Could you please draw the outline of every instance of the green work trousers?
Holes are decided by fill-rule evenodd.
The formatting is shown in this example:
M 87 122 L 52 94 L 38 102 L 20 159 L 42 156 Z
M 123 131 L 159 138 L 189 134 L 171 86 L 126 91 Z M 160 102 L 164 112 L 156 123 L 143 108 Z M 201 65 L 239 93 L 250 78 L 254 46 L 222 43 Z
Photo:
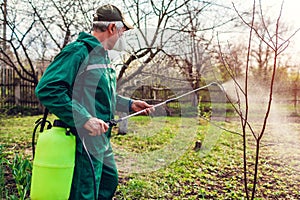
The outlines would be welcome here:
M 95 173 L 96 183 L 96 191 L 98 199 L 101 200 L 112 199 L 116 190 L 118 183 L 118 174 L 111 145 L 109 140 L 104 134 L 101 136 L 93 137 L 89 136 L 85 136 L 83 140 L 89 152 L 93 165 Z M 76 156 L 74 172 L 70 196 L 69 200 L 94 200 L 94 183 L 92 170 L 88 156 L 83 146 L 82 139 L 77 136 L 76 143 Z

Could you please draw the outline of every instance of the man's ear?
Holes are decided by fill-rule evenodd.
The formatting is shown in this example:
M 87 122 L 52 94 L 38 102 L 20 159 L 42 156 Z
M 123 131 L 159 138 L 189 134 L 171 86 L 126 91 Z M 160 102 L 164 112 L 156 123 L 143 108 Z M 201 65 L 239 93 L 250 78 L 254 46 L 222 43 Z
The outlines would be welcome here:
M 115 24 L 112 23 L 108 25 L 108 30 L 110 34 L 113 34 L 116 28 Z

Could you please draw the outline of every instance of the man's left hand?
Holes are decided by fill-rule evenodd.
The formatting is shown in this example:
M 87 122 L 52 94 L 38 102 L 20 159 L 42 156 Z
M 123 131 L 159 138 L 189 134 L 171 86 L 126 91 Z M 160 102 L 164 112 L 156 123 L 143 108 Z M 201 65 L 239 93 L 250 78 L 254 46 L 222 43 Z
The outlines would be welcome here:
M 150 105 L 144 101 L 138 100 L 133 100 L 133 102 L 131 106 L 131 109 L 135 112 L 137 112 L 145 109 L 145 112 L 142 114 L 148 115 L 152 112 L 154 111 L 153 105 Z

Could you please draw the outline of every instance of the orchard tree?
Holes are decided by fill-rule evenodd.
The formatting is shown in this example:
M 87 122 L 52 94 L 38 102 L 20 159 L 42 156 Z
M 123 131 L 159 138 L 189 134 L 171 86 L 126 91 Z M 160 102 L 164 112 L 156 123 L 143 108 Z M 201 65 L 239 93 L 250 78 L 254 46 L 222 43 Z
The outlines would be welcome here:
M 267 128 L 273 99 L 276 76 L 278 72 L 279 61 L 281 56 L 288 46 L 290 40 L 298 30 L 290 35 L 288 35 L 285 29 L 281 29 L 281 20 L 283 7 L 283 3 L 277 18 L 275 24 L 272 24 L 267 21 L 263 12 L 261 2 L 258 5 L 256 0 L 253 0 L 252 11 L 252 16 L 250 20 L 241 15 L 237 8 L 233 5 L 237 14 L 246 27 L 248 27 L 248 33 L 247 48 L 245 60 L 243 63 L 244 71 L 244 77 L 236 77 L 232 71 L 233 67 L 232 62 L 228 62 L 220 47 L 220 56 L 223 66 L 227 67 L 229 73 L 233 80 L 233 86 L 236 96 L 236 102 L 232 104 L 240 118 L 241 124 L 243 143 L 243 166 L 245 195 L 247 199 L 253 199 L 255 198 L 258 185 L 259 175 L 259 169 L 262 140 Z M 266 95 L 260 95 L 259 92 L 264 86 L 259 84 L 259 77 L 255 75 L 255 85 L 250 85 L 254 72 L 253 71 L 257 69 L 261 70 L 266 67 L 270 68 L 270 73 L 267 73 L 265 88 Z M 259 128 L 251 121 L 250 116 L 251 112 L 257 110 L 257 106 L 260 111 L 263 111 L 261 120 L 262 124 Z M 257 101 L 254 103 L 250 92 L 253 86 L 255 87 L 255 97 Z M 251 142 L 254 138 L 255 145 L 250 147 Z M 251 153 L 250 148 L 254 148 L 254 153 Z M 257 68 L 254 69 L 256 63 Z M 257 102 L 261 102 L 258 106 Z M 254 65 L 253 61 L 256 61 Z
M 191 84 L 195 89 L 199 83 L 193 83 L 194 80 L 199 79 L 199 75 L 203 72 L 204 66 L 208 59 L 207 48 L 210 44 L 211 40 L 211 36 L 206 37 L 204 33 L 214 29 L 219 26 L 224 25 L 227 21 L 217 23 L 214 16 L 210 13 L 216 12 L 222 6 L 214 4 L 214 1 L 177 0 L 165 1 L 139 1 L 135 0 L 133 1 L 123 0 L 123 3 L 126 8 L 127 13 L 133 22 L 135 27 L 133 33 L 128 37 L 133 40 L 129 40 L 130 50 L 130 56 L 123 58 L 124 63 L 118 77 L 119 83 L 121 85 L 142 71 L 147 63 L 149 63 L 156 56 L 166 55 L 178 63 L 177 67 L 181 68 L 182 73 L 185 73 L 187 79 L 191 80 Z M 124 73 L 131 63 L 137 60 L 141 62 L 140 66 L 128 76 L 124 78 Z M 210 23 L 204 23 L 206 15 L 211 17 Z

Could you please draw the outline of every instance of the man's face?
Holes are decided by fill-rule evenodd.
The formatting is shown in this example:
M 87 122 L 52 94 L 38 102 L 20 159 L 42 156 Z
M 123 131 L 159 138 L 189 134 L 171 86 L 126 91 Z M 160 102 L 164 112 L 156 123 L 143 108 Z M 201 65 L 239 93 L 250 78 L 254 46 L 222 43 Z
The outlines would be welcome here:
M 119 38 L 123 35 L 126 30 L 126 29 L 127 28 L 123 27 L 119 29 L 115 26 L 114 25 L 112 32 L 112 36 L 108 39 L 110 40 L 108 48 L 110 50 L 112 50 Z

